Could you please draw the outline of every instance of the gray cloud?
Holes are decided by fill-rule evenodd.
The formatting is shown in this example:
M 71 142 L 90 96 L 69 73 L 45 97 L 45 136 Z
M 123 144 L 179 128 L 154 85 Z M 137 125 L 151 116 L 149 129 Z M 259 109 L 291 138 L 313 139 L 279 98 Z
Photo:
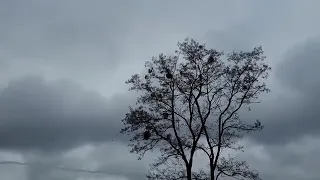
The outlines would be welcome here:
M 295 47 L 289 49 L 285 56 L 285 60 L 283 62 L 278 68 L 276 72 L 277 75 L 283 84 L 288 86 L 294 89 L 299 91 L 299 92 L 307 94 L 306 92 L 315 89 L 319 85 L 320 81 L 317 77 L 319 74 L 318 67 L 320 67 L 320 63 L 319 59 L 320 55 L 320 37 L 313 37 L 308 39 L 304 42 L 295 46 Z
M 142 64 L 148 58 L 162 52 L 171 52 L 176 46 L 177 41 L 189 36 L 201 37 L 205 33 L 212 28 L 211 20 L 213 16 L 219 16 L 223 15 L 225 19 L 215 19 L 215 25 L 231 24 L 237 21 L 234 16 L 219 8 L 215 8 L 215 11 L 211 11 L 213 6 L 226 7 L 240 16 L 244 16 L 242 10 L 238 8 L 239 3 L 225 3 L 215 2 L 199 3 L 191 1 L 159 2 L 152 2 L 144 0 L 138 1 L 105 1 L 97 0 L 91 1 L 75 0 L 67 1 L 59 0 L 55 1 L 43 0 L 5 0 L 0 3 L 1 12 L 0 45 L 1 59 L 0 63 L 3 69 L 0 73 L 0 83 L 7 83 L 9 78 L 23 76 L 29 73 L 37 73 L 46 78 L 69 78 L 101 92 L 105 95 L 109 92 L 113 93 L 118 90 L 106 86 L 102 81 L 111 81 L 113 76 L 119 69 L 133 73 L 132 67 L 139 68 L 136 64 Z M 196 8 L 202 9 L 201 13 L 188 13 Z M 119 71 L 116 76 L 121 79 L 125 80 Z M 113 85 L 122 88 L 117 82 Z
M 130 102 L 130 98 L 122 95 L 116 96 L 111 99 L 106 99 L 96 93 L 84 90 L 81 86 L 67 81 L 48 82 L 38 77 L 32 76 L 10 82 L 7 88 L 4 89 L 0 96 L 0 123 L 0 148 L 6 149 L 33 150 L 31 149 L 50 151 L 61 150 L 68 148 L 87 143 L 102 142 L 114 140 L 125 140 L 118 133 L 121 127 L 121 120 Z
M 287 89 L 285 93 L 279 94 L 270 101 L 262 106 L 260 109 L 265 109 L 260 114 L 263 118 L 265 125 L 265 130 L 254 135 L 253 137 L 262 142 L 265 143 L 277 144 L 295 140 L 306 135 L 319 135 L 319 130 L 320 126 L 318 108 L 320 106 L 318 92 L 320 82 L 318 78 L 320 75 L 318 68 L 320 64 L 319 58 L 320 44 L 319 38 L 313 38 L 288 50 L 282 63 L 275 70 L 276 77 L 282 88 Z
M 246 147 L 244 153 L 237 154 L 239 159 L 247 160 L 251 167 L 259 170 L 261 175 L 261 179 L 267 179 L 282 180 L 286 179 L 299 180 L 299 179 L 316 180 L 318 179 L 320 174 L 317 169 L 319 161 L 319 157 L 315 156 L 319 148 L 319 137 L 314 137 L 306 136 L 304 137 L 298 138 L 294 141 L 284 143 L 281 145 L 267 145 L 263 143 L 254 143 L 254 142 L 245 140 L 244 143 Z
M 44 178 L 49 179 L 67 179 L 65 180 L 82 178 L 89 179 L 120 179 L 129 180 L 127 179 L 138 180 L 143 179 L 148 168 L 147 164 L 153 158 L 148 154 L 145 159 L 141 161 L 137 161 L 135 156 L 132 156 L 127 153 L 127 149 L 125 144 L 117 142 L 109 142 L 98 145 L 85 145 L 70 149 L 64 153 L 56 154 L 50 154 L 43 152 L 28 152 L 22 153 L 20 160 L 11 155 L 11 158 L 5 158 L 5 159 L 11 159 L 12 163 L 0 163 L 0 167 L 6 168 L 10 171 L 14 170 L 25 176 L 27 180 L 32 179 L 39 180 Z M 0 159 L 4 158 L 4 155 L 9 153 L 0 152 Z M 8 174 L 8 178 L 13 178 L 14 176 Z M 9 161 L 1 161 L 5 162 Z
M 65 78 L 71 79 L 93 89 L 97 89 L 101 92 L 111 90 L 106 85 L 99 82 L 104 81 L 109 81 L 120 65 L 128 58 L 126 54 L 132 43 L 125 43 L 132 36 L 129 34 L 137 25 L 137 19 L 140 15 L 139 8 L 139 3 L 134 3 L 131 1 L 122 2 L 94 1 L 65 1 L 13 0 L 5 0 L 0 3 L 1 14 L 0 19 L 1 26 L 0 31 L 0 37 L 1 41 L 0 46 L 1 57 L 0 64 L 2 68 L 0 82 L 5 84 L 12 78 L 20 77 L 30 73 L 35 73 L 50 79 Z

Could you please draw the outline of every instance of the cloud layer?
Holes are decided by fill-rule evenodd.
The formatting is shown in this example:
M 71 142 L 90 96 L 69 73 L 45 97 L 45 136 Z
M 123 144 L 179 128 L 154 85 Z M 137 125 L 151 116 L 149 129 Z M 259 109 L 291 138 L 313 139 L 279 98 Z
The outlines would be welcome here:
M 174 51 L 177 42 L 188 36 L 206 42 L 208 46 L 227 51 L 238 50 L 248 50 L 257 45 L 262 45 L 273 70 L 268 83 L 273 92 L 262 97 L 263 102 L 252 108 L 252 113 L 243 113 L 243 118 L 252 120 L 258 118 L 265 124 L 265 130 L 254 134 L 243 141 L 247 148 L 245 154 L 239 154 L 240 158 L 247 159 L 251 165 L 260 171 L 263 179 L 283 180 L 288 179 L 296 180 L 300 179 L 315 180 L 319 179 L 320 175 L 316 168 L 320 160 L 316 155 L 318 150 L 320 125 L 318 107 L 320 107 L 318 94 L 319 84 L 320 51 L 319 24 L 313 20 L 320 16 L 318 9 L 319 1 L 301 1 L 297 0 L 269 1 L 203 1 L 199 2 L 182 0 L 157 2 L 145 0 L 134 1 L 72 0 L 1 0 L 0 5 L 0 143 L 0 161 L 30 162 L 32 166 L 0 165 L 0 179 L 38 180 L 101 179 L 140 180 L 156 154 L 150 154 L 142 161 L 137 161 L 136 156 L 129 154 L 126 145 L 128 138 L 118 135 L 119 130 L 122 126 L 121 121 L 129 105 L 135 103 L 135 94 L 128 94 L 124 82 L 130 75 L 141 71 L 144 61 L 162 52 L 169 53 Z M 105 171 L 108 175 L 87 174 L 55 170 L 56 165 L 79 169 L 98 170 Z
M 0 130 L 0 148 L 6 149 L 55 151 L 56 150 L 63 150 L 87 143 L 104 142 L 114 140 L 124 140 L 118 133 L 121 126 L 121 121 L 128 106 L 131 103 L 129 98 L 117 96 L 113 99 L 107 99 L 96 93 L 84 90 L 81 86 L 71 82 L 65 81 L 48 82 L 39 77 L 31 76 L 8 83 L 10 84 L 6 87 L 0 95 Z

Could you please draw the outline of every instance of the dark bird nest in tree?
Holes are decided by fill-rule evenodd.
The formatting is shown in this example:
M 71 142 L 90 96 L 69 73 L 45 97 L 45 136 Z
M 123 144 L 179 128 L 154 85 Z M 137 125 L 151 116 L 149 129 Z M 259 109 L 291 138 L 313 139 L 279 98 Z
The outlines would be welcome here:
M 242 88 L 244 91 L 248 90 L 248 86 L 244 85 L 243 84 Z
M 164 112 L 163 114 L 163 118 L 166 119 L 168 119 L 169 115 L 167 112 Z
M 209 56 L 208 59 L 208 63 L 210 64 L 214 62 L 214 58 L 211 56 Z
M 143 134 L 143 138 L 144 140 L 148 140 L 151 136 L 151 135 L 150 131 L 146 130 Z
M 173 78 L 173 76 L 169 71 L 166 75 L 166 78 L 171 79 Z

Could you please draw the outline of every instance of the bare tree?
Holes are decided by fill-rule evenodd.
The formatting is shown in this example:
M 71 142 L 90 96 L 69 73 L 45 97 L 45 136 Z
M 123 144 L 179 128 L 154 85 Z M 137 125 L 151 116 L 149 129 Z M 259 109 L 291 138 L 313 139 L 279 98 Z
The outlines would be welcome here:
M 239 110 L 243 107 L 257 102 L 259 93 L 270 91 L 262 80 L 267 78 L 270 68 L 264 61 L 263 51 L 261 47 L 256 47 L 250 52 L 233 52 L 226 55 L 213 49 L 207 49 L 204 44 L 200 44 L 192 39 L 187 39 L 183 42 L 178 44 L 178 49 L 172 57 L 161 54 L 145 64 L 147 72 L 133 75 L 126 83 L 131 85 L 130 89 L 141 93 L 137 100 L 137 108 L 130 107 L 130 111 L 123 120 L 125 126 L 120 133 L 127 133 L 132 136 L 130 147 L 132 148 L 130 152 L 140 154 L 139 158 L 143 157 L 146 152 L 159 149 L 161 155 L 151 166 L 151 171 L 146 175 L 148 179 L 170 180 L 185 179 L 204 179 L 217 180 L 222 177 L 231 177 L 239 179 L 251 179 L 256 180 L 260 179 L 257 171 L 250 169 L 246 162 L 237 160 L 233 156 L 225 157 L 220 154 L 227 149 L 242 150 L 242 146 L 237 143 L 244 135 L 263 128 L 258 120 L 251 124 L 240 119 Z M 208 158 L 208 170 L 194 170 L 193 166 L 195 151 L 202 151 Z

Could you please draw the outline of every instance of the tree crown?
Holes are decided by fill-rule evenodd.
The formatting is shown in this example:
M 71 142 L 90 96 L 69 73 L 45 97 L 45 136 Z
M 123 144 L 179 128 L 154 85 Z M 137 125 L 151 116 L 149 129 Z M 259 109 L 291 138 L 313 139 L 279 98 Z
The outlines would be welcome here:
M 241 120 L 239 116 L 239 111 L 241 107 L 257 102 L 260 93 L 270 91 L 262 80 L 268 78 L 268 72 L 271 68 L 264 62 L 262 47 L 256 47 L 250 52 L 232 52 L 227 54 L 206 48 L 205 44 L 200 44 L 194 40 L 187 39 L 183 42 L 178 44 L 178 49 L 174 55 L 169 56 L 162 54 L 145 63 L 147 71 L 140 74 L 134 74 L 126 83 L 131 85 L 130 90 L 141 93 L 137 100 L 138 107 L 130 109 L 123 121 L 125 126 L 120 132 L 132 135 L 130 146 L 133 153 L 138 153 L 142 157 L 148 151 L 157 149 L 161 152 L 161 156 L 151 167 L 159 173 L 149 173 L 148 179 L 177 179 L 183 177 L 192 177 L 185 174 L 185 169 L 191 169 L 195 151 L 201 150 L 209 157 L 210 174 L 216 178 L 220 176 L 243 177 L 254 179 L 258 179 L 258 174 L 254 171 L 249 171 L 247 165 L 243 162 L 237 162 L 232 158 L 221 158 L 222 149 L 232 149 L 239 150 L 243 148 L 236 143 L 244 134 L 259 130 L 263 127 L 259 121 L 251 124 Z M 205 172 L 191 172 L 194 178 L 205 177 Z M 162 164 L 173 168 L 159 168 Z

